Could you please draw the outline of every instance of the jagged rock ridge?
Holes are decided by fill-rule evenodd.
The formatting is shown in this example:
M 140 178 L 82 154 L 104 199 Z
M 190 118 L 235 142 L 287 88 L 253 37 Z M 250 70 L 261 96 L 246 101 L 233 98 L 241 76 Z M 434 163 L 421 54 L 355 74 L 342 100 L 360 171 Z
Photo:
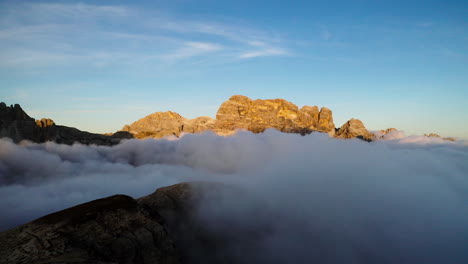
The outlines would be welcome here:
M 307 134 L 316 131 L 329 133 L 333 135 L 335 131 L 335 126 L 333 122 L 332 111 L 324 106 L 320 109 L 316 106 L 305 106 L 300 109 L 294 104 L 283 99 L 253 100 L 245 96 L 239 95 L 234 95 L 221 105 L 218 110 L 215 119 L 208 117 L 200 117 L 193 119 L 188 119 L 183 117 L 177 113 L 170 111 L 153 113 L 129 125 L 125 125 L 122 130 L 132 133 L 138 138 L 152 137 L 159 138 L 167 136 L 180 136 L 181 133 L 198 133 L 210 130 L 221 135 L 228 135 L 233 133 L 238 129 L 245 129 L 255 133 L 259 133 L 269 128 L 273 128 L 283 132 Z
M 14 142 L 18 142 L 22 140 L 29 140 L 38 143 L 49 141 L 54 141 L 58 143 L 68 144 L 72 144 L 75 142 L 79 142 L 83 144 L 110 145 L 118 144 L 122 138 L 130 138 L 133 136 L 128 133 L 119 132 L 109 136 L 91 133 L 83 131 L 70 127 L 56 125 L 54 121 L 50 119 L 35 120 L 25 113 L 23 109 L 17 104 L 8 107 L 3 101 L 0 105 L 0 137 L 10 137 Z
M 257 133 L 262 132 L 268 128 L 274 128 L 280 131 L 290 133 L 299 133 L 303 134 L 315 131 L 326 132 L 334 132 L 335 126 L 333 122 L 332 113 L 328 108 L 324 107 L 319 111 L 317 106 L 305 106 L 300 109 L 294 104 L 283 99 L 253 100 L 245 96 L 240 95 L 236 95 L 229 98 L 229 100 L 223 103 L 218 110 L 216 116 L 215 132 L 228 133 L 237 129 L 245 129 Z

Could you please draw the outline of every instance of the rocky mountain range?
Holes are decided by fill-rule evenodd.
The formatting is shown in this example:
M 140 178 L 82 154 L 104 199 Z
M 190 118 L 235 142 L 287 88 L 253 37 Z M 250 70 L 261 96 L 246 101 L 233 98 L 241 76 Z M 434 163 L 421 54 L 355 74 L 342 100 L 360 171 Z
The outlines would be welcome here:
M 165 112 L 157 112 L 147 116 L 129 125 L 125 125 L 122 130 L 130 133 L 137 138 L 142 138 L 151 137 L 160 138 L 168 136 L 180 136 L 181 133 L 201 133 L 209 130 L 220 135 L 229 135 L 235 133 L 236 130 L 247 130 L 256 133 L 260 133 L 270 128 L 276 129 L 282 132 L 289 133 L 309 134 L 313 132 L 320 132 L 327 133 L 331 136 L 335 135 L 336 129 L 333 120 L 333 115 L 331 110 L 325 107 L 320 109 L 316 106 L 304 106 L 300 108 L 296 105 L 283 99 L 279 99 L 253 100 L 245 96 L 239 95 L 234 95 L 221 104 L 216 114 L 216 120 L 209 117 L 200 117 L 193 119 L 188 119 L 183 117 L 177 113 L 169 111 Z M 363 138 L 367 136 L 369 132 L 364 128 L 360 127 L 356 131 L 364 133 Z M 351 136 L 356 137 L 361 136 L 358 134 Z M 347 132 L 341 132 L 342 135 Z
M 254 100 L 242 95 L 234 95 L 221 104 L 216 114 L 216 119 L 207 116 L 203 116 L 192 119 L 188 119 L 175 112 L 170 111 L 162 112 L 156 112 L 138 120 L 129 125 L 125 125 L 119 132 L 107 134 L 98 134 L 81 131 L 75 128 L 57 125 L 50 119 L 35 120 L 25 113 L 18 104 L 9 107 L 4 103 L 0 103 L 0 137 L 8 137 L 18 142 L 24 139 L 39 143 L 49 141 L 53 141 L 58 143 L 71 144 L 78 142 L 83 144 L 110 145 L 118 144 L 122 139 L 139 138 L 161 138 L 171 136 L 179 137 L 184 133 L 202 133 L 208 131 L 225 136 L 233 134 L 238 130 L 244 130 L 259 133 L 271 128 L 287 133 L 296 133 L 304 135 L 314 132 L 326 133 L 336 138 L 346 139 L 357 138 L 370 142 L 378 138 L 368 131 L 362 121 L 352 118 L 339 128 L 335 127 L 332 111 L 326 107 L 318 108 L 318 106 L 304 106 L 300 108 L 296 105 L 283 99 Z M 396 130 L 392 128 L 385 130 L 381 130 L 379 134 L 383 135 Z M 425 136 L 432 137 L 441 137 L 432 133 Z M 452 138 L 442 138 L 446 140 L 456 140 Z

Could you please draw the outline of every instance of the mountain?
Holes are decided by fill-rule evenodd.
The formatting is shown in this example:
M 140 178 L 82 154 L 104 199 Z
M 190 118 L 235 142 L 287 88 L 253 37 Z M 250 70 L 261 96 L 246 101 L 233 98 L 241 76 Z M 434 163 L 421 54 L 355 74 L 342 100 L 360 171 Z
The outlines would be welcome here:
M 208 131 L 225 136 L 234 134 L 236 130 L 247 130 L 257 134 L 269 129 L 274 129 L 287 133 L 296 133 L 304 135 L 314 132 L 327 133 L 331 136 L 344 139 L 358 138 L 370 142 L 378 138 L 367 130 L 363 122 L 357 119 L 350 119 L 337 130 L 333 121 L 333 114 L 331 110 L 325 107 L 319 108 L 315 106 L 304 106 L 300 108 L 296 105 L 284 99 L 258 99 L 254 100 L 242 95 L 234 95 L 221 104 L 216 114 L 216 119 L 207 116 L 203 116 L 192 119 L 188 119 L 175 112 L 170 111 L 162 112 L 156 112 L 138 120 L 129 125 L 125 125 L 121 130 L 113 134 L 95 134 L 83 131 L 70 127 L 56 125 L 52 119 L 46 119 L 36 120 L 28 116 L 18 104 L 9 107 L 4 103 L 0 103 L 0 137 L 8 137 L 18 142 L 24 139 L 39 143 L 49 141 L 54 141 L 58 143 L 71 144 L 78 142 L 83 144 L 112 145 L 118 144 L 122 139 L 139 138 L 161 138 L 171 136 L 179 137 L 184 133 L 202 133 Z M 397 129 L 379 131 L 382 136 Z M 428 137 L 441 137 L 435 134 L 429 134 Z M 442 139 L 454 141 L 453 137 Z
M 334 133 L 335 127 L 332 116 L 332 112 L 328 108 L 324 107 L 319 111 L 318 106 L 305 106 L 300 109 L 294 104 L 283 99 L 253 100 L 245 96 L 240 95 L 236 95 L 231 97 L 219 107 L 216 116 L 216 123 L 214 131 L 221 134 L 228 134 L 237 129 L 245 129 L 255 133 L 259 133 L 269 128 L 273 128 L 283 132 L 307 134 L 316 131 L 330 133 Z
M 167 136 L 180 136 L 181 133 L 201 133 L 209 130 L 221 135 L 229 135 L 234 133 L 238 129 L 244 129 L 256 133 L 260 133 L 269 128 L 273 128 L 286 133 L 293 133 L 308 134 L 312 132 L 324 132 L 333 135 L 335 132 L 335 126 L 333 122 L 332 111 L 324 106 L 320 109 L 316 106 L 305 106 L 300 109 L 294 104 L 283 99 L 279 99 L 253 100 L 245 96 L 239 95 L 234 95 L 221 104 L 216 114 L 216 120 L 209 117 L 200 117 L 193 119 L 188 119 L 183 117 L 177 113 L 170 111 L 153 113 L 129 125 L 125 125 L 122 130 L 133 134 L 138 138 L 152 137 L 159 138 Z
M 118 144 L 122 138 L 130 138 L 134 137 L 130 133 L 122 132 L 118 132 L 111 135 L 106 135 L 96 134 L 78 130 L 78 129 L 70 127 L 56 125 L 54 121 L 50 119 L 46 119 L 36 120 L 32 118 L 17 104 L 8 107 L 3 101 L 0 105 L 0 137 L 10 137 L 14 142 L 18 142 L 22 140 L 29 140 L 38 143 L 49 141 L 54 141 L 58 143 L 71 144 L 78 142 L 83 144 L 110 145 Z
M 157 112 L 149 115 L 129 125 L 124 126 L 123 131 L 133 134 L 138 138 L 145 138 L 147 137 L 160 138 L 168 136 L 174 136 L 179 137 L 181 133 L 195 133 L 205 131 L 214 128 L 215 120 L 209 117 L 200 117 L 193 119 L 188 119 L 183 117 L 177 113 L 170 111 L 164 112 Z
M 223 244 L 217 243 L 222 240 L 229 241 L 223 235 L 210 233 L 196 217 L 195 203 L 203 198 L 202 194 L 216 194 L 216 190 L 227 187 L 220 184 L 201 182 L 179 184 L 158 189 L 153 194 L 137 199 L 124 195 L 116 195 L 92 201 L 44 216 L 27 224 L 0 233 L 0 263 L 27 263 L 31 264 L 48 263 L 165 263 L 170 264 L 193 263 L 231 263 L 218 253 L 225 249 Z

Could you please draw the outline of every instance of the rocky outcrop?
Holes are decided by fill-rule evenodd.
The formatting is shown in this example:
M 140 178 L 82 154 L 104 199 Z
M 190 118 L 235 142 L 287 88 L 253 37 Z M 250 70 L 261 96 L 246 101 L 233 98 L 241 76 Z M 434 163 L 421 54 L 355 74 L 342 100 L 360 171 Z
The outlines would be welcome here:
M 399 131 L 395 128 L 389 128 L 385 130 L 380 130 L 380 134 L 382 135 L 386 135 L 392 132 L 397 131 Z
M 152 137 L 159 138 L 172 135 L 179 136 L 182 131 L 181 127 L 183 122 L 184 118 L 177 113 L 170 111 L 165 112 L 157 112 L 149 115 L 129 125 L 123 127 L 122 131 L 126 131 L 132 133 L 138 138 Z
M 50 126 L 55 126 L 55 124 L 53 120 L 51 119 L 42 118 L 41 120 L 37 120 L 35 121 L 37 126 L 41 128 L 52 127 Z
M 174 243 L 163 224 L 163 219 L 158 215 L 152 214 L 134 199 L 124 195 L 116 195 L 83 204 L 45 216 L 25 225 L 0 233 L 0 263 L 87 263 L 181 263 L 181 256 L 178 252 Z
M 197 216 L 197 204 L 208 195 L 215 200 L 217 191 L 227 186 L 213 183 L 199 182 L 195 183 L 183 183 L 158 189 L 154 193 L 136 200 L 126 195 L 116 195 L 75 206 L 40 218 L 27 224 L 0 233 L 0 263 L 29 263 L 33 264 L 48 263 L 164 263 L 170 264 L 189 263 L 232 263 L 226 256 L 226 241 L 231 240 L 210 228 Z M 249 231 L 242 235 L 251 237 L 253 232 Z M 243 245 L 249 241 L 244 240 Z
M 193 119 L 187 119 L 175 112 L 169 111 L 164 112 L 157 112 L 149 115 L 129 125 L 125 125 L 122 130 L 134 134 L 138 138 L 148 138 L 146 137 L 160 138 L 168 136 L 174 136 L 179 137 L 183 133 L 199 133 L 213 128 L 215 121 L 209 117 L 200 117 Z
M 124 136 L 122 133 L 118 133 L 108 136 L 81 131 L 75 128 L 56 125 L 53 120 L 44 118 L 40 120 L 36 120 L 30 117 L 26 113 L 18 104 L 9 107 L 4 103 L 0 103 L 0 137 L 6 137 L 10 138 L 15 142 L 19 142 L 22 140 L 29 140 L 38 143 L 49 141 L 54 141 L 58 143 L 71 144 L 78 142 L 83 144 L 110 145 L 118 144 L 122 138 L 132 138 L 131 134 L 127 133 Z
M 332 113 L 329 109 L 324 107 L 319 111 L 317 106 L 305 106 L 300 109 L 294 104 L 283 99 L 253 100 L 245 96 L 239 95 L 235 95 L 221 105 L 216 115 L 216 123 L 214 131 L 222 134 L 229 133 L 237 129 L 245 129 L 257 133 L 262 132 L 269 128 L 273 128 L 283 132 L 304 134 L 316 131 L 333 133 L 335 128 L 332 117 Z
M 373 135 L 373 140 L 389 140 L 396 139 L 404 137 L 404 132 L 402 131 L 400 131 L 395 128 L 387 128 L 389 129 L 375 131 L 371 132 Z
M 213 118 L 205 116 L 201 116 L 193 119 L 184 120 L 181 130 L 185 133 L 198 133 L 213 129 L 215 126 L 215 122 L 216 122 Z
M 3 102 L 0 105 L 0 137 L 8 137 L 17 142 L 23 139 L 40 139 L 41 135 L 39 127 L 36 124 L 33 118 L 29 117 L 18 104 L 13 105 L 9 107 Z
M 348 121 L 336 131 L 335 136 L 337 138 L 347 139 L 358 138 L 369 142 L 372 141 L 374 136 L 369 132 L 361 121 L 357 119 L 351 119 Z

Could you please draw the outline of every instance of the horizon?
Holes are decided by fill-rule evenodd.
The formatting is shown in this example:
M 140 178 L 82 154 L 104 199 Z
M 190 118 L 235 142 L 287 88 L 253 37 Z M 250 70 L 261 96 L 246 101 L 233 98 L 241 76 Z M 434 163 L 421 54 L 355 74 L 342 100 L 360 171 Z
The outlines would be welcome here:
M 387 3 L 366 1 L 332 1 L 337 8 L 331 8 L 331 4 L 315 1 L 285 5 L 269 1 L 237 1 L 233 3 L 182 0 L 178 1 L 85 1 L 4 1 L 0 6 L 0 100 L 8 105 L 18 104 L 34 119 L 51 118 L 58 124 L 96 133 L 116 132 L 124 126 L 155 112 L 174 111 L 187 118 L 202 116 L 215 117 L 218 107 L 232 95 L 241 94 L 253 99 L 284 99 L 301 107 L 305 105 L 326 107 L 332 110 L 334 122 L 338 128 L 351 118 L 358 118 L 372 131 L 395 127 L 409 135 L 435 133 L 445 137 L 468 138 L 468 104 L 468 32 L 468 4 L 461 1 L 420 1 Z
M 113 133 L 124 130 L 122 130 L 124 126 L 131 125 L 132 123 L 145 118 L 155 113 L 169 112 L 173 112 L 175 111 L 168 110 L 164 110 L 166 111 L 160 111 L 152 113 L 149 114 L 139 119 L 127 124 L 122 125 L 122 128 L 115 131 L 105 132 L 101 132 L 85 131 L 88 132 L 104 134 Z M 414 136 L 426 136 L 426 134 L 433 134 L 431 133 L 422 134 L 416 135 L 418 134 L 407 135 L 404 130 L 397 130 L 403 132 L 405 137 Z M 338 129 L 343 125 L 347 123 L 350 120 L 355 118 L 350 118 L 352 119 L 347 120 L 342 124 L 340 125 L 336 124 L 336 120 L 335 123 L 335 128 Z M 33 116 L 32 116 L 26 111 L 25 111 L 30 117 L 36 120 L 39 120 L 43 118 L 48 118 L 46 117 L 37 118 Z M 455 139 L 462 140 L 468 140 L 468 137 L 455 137 Z M 259 98 L 257 99 L 264 100 L 270 100 L 281 99 L 283 98 L 279 98 L 261 99 Z M 378 132 L 381 131 L 376 129 L 377 130 L 367 129 L 372 133 Z M 182 116 L 180 113 L 174 112 L 181 115 L 183 118 L 192 119 L 192 118 L 188 118 L 183 115 Z M 6 104 L 6 105 L 11 107 L 17 104 Z M 214 119 L 216 119 L 216 114 L 213 118 L 213 116 L 207 116 Z M 62 124 L 57 123 L 52 119 L 56 125 L 64 125 Z M 447 138 L 447 136 L 442 135 L 438 135 L 444 138 Z M 388 127 L 380 130 L 384 130 L 391 128 L 392 127 Z M 301 109 L 302 106 L 298 106 L 298 109 Z M 20 106 L 23 110 L 24 112 L 24 108 L 20 105 Z M 252 98 L 254 99 L 252 100 L 256 100 L 257 98 Z M 321 110 L 321 107 L 319 107 L 319 110 Z M 4 103 L 5 102 L 0 102 L 0 103 Z M 193 117 L 193 118 L 197 118 L 198 117 Z M 73 126 L 68 126 L 71 127 L 75 127 Z M 273 128 L 268 128 L 271 129 L 275 129 Z M 433 133 L 436 134 L 438 133 Z

